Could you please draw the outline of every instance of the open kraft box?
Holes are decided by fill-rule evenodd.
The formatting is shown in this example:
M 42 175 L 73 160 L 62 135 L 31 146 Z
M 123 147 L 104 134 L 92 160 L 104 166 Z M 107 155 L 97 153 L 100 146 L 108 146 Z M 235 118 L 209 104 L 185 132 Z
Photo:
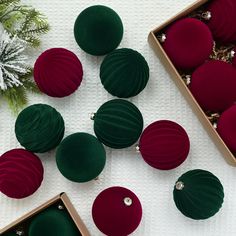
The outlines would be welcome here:
M 27 229 L 33 217 L 47 209 L 54 206 L 57 207 L 62 207 L 63 210 L 66 210 L 72 220 L 78 229 L 78 235 L 85 236 L 90 236 L 90 234 L 88 230 L 83 222 L 72 204 L 69 199 L 66 193 L 61 193 L 52 199 L 43 204 L 25 215 L 12 223 L 4 228 L 0 230 L 0 235 L 4 235 L 9 233 L 13 231 L 16 236 L 18 235 L 27 236 Z
M 204 5 L 210 2 L 215 0 L 199 0 L 169 20 L 157 28 L 150 32 L 148 39 L 151 46 L 162 61 L 167 70 L 171 73 L 171 77 L 172 77 L 177 86 L 180 90 L 189 103 L 192 109 L 196 114 L 202 124 L 217 146 L 228 163 L 233 166 L 236 166 L 236 158 L 233 154 L 228 148 L 217 132 L 207 116 L 201 108 L 191 93 L 178 71 L 172 63 L 165 52 L 161 44 L 158 39 L 158 38 L 170 24 L 179 19 L 189 15 L 196 11 L 200 8 L 204 7 Z

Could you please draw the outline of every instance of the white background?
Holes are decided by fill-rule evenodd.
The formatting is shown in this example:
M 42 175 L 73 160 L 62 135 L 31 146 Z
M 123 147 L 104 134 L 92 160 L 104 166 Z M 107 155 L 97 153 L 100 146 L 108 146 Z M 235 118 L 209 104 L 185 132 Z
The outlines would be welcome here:
M 161 119 L 169 119 L 180 123 L 188 132 L 191 142 L 191 152 L 186 162 L 177 169 L 170 171 L 158 171 L 145 164 L 140 155 L 136 153 L 133 147 L 125 150 L 112 150 L 107 148 L 107 164 L 98 181 L 82 184 L 73 183 L 64 178 L 57 169 L 55 161 L 55 151 L 41 156 L 45 170 L 44 180 L 41 187 L 34 195 L 23 200 L 11 200 L 0 193 L 0 229 L 4 226 L 61 192 L 66 191 L 93 236 L 103 235 L 96 228 L 92 220 L 91 213 L 92 204 L 96 196 L 104 189 L 111 186 L 123 186 L 129 188 L 136 193 L 142 202 L 143 210 L 143 218 L 139 228 L 132 234 L 139 236 L 173 235 L 178 236 L 186 235 L 197 236 L 232 236 L 236 234 L 236 169 L 227 164 L 201 125 L 193 112 L 172 81 L 168 73 L 147 43 L 148 32 L 193 2 L 193 0 L 109 0 L 105 1 L 83 0 L 29 0 L 24 2 L 33 5 L 47 15 L 52 29 L 43 39 L 42 47 L 37 51 L 37 55 L 50 47 L 64 47 L 73 51 L 82 61 L 85 73 L 82 85 L 74 95 L 63 99 L 55 99 L 44 96 L 31 96 L 30 104 L 43 102 L 52 105 L 62 113 L 66 124 L 66 136 L 75 132 L 81 131 L 93 134 L 93 123 L 88 119 L 88 114 L 97 110 L 102 103 L 113 98 L 101 86 L 99 76 L 99 69 L 102 59 L 85 54 L 76 44 L 73 35 L 73 25 L 78 14 L 88 6 L 96 4 L 104 4 L 116 10 L 122 18 L 125 30 L 123 39 L 120 47 L 129 47 L 140 51 L 149 63 L 151 75 L 148 87 L 138 96 L 130 100 L 140 108 L 144 118 L 146 126 L 152 122 Z M 225 200 L 222 210 L 214 217 L 205 221 L 194 221 L 183 216 L 175 207 L 172 197 L 172 192 L 175 181 L 180 175 L 189 170 L 197 168 L 207 169 L 215 174 L 221 180 L 225 190 Z M 14 126 L 15 118 L 10 112 L 2 101 L 0 107 L 0 154 L 19 146 L 14 134 Z

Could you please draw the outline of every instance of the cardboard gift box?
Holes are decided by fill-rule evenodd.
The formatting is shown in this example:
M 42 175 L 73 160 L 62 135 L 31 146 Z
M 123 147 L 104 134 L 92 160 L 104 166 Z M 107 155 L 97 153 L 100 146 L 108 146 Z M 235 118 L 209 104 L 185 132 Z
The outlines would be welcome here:
M 62 193 L 57 196 L 38 207 L 25 215 L 12 223 L 4 228 L 0 230 L 0 235 L 4 235 L 10 233 L 17 235 L 27 236 L 28 234 L 28 228 L 32 219 L 40 213 L 49 208 L 54 206 L 58 208 L 58 210 L 62 210 L 66 211 L 73 222 L 78 229 L 78 235 L 85 236 L 90 236 L 90 234 L 88 230 L 80 217 L 72 204 L 69 199 L 66 193 Z
M 189 15 L 201 8 L 205 8 L 203 6 L 213 0 L 198 0 L 193 4 L 157 28 L 150 32 L 148 39 L 149 43 L 156 53 L 161 59 L 166 69 L 170 72 L 173 79 L 177 86 L 180 90 L 189 103 L 192 109 L 196 114 L 202 124 L 217 146 L 228 163 L 233 166 L 236 166 L 236 158 L 226 145 L 217 132 L 209 118 L 201 108 L 193 96 L 185 82 L 181 76 L 179 72 L 175 67 L 165 52 L 158 38 L 165 30 L 171 24 L 175 21 L 179 19 Z

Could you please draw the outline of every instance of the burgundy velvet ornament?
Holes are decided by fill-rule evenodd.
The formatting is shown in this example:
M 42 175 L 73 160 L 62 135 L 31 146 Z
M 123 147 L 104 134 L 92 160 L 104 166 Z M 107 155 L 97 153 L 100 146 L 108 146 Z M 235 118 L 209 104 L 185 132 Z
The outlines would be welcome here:
M 146 128 L 141 136 L 139 146 L 139 150 L 145 162 L 151 166 L 157 169 L 164 170 L 168 170 L 173 169 L 177 167 L 185 161 L 188 155 L 190 148 L 190 143 L 189 138 L 185 130 L 178 124 L 174 122 L 166 120 L 160 120 L 162 121 L 157 121 L 153 123 Z
M 223 111 L 232 105 L 236 100 L 236 69 L 232 65 L 222 61 L 214 60 L 206 63 L 200 67 L 196 69 L 192 75 L 190 89 L 193 95 L 197 101 L 204 111 L 219 112 Z
M 27 197 L 33 194 L 40 186 L 43 179 L 43 172 L 44 172 L 42 164 L 39 158 L 34 154 L 26 150 L 22 149 L 13 149 L 3 154 L 0 158 L 0 192 L 11 198 L 19 199 Z
M 196 68 L 205 62 L 209 57 L 212 52 L 213 48 L 213 38 L 211 33 L 208 27 L 204 23 L 199 20 L 192 18 L 186 18 L 178 21 L 174 23 L 167 29 L 166 34 L 166 38 L 163 44 L 163 48 L 171 60 L 174 65 L 179 69 L 183 69 L 187 70 Z
M 108 236 L 126 236 L 132 233 L 137 228 L 140 223 L 142 216 L 142 207 L 140 202 L 137 196 L 131 191 L 125 188 L 121 187 L 112 187 L 103 191 L 98 195 L 93 204 L 92 211 L 92 216 L 95 223 L 99 230 Z
M 228 147 L 233 153 L 236 153 L 236 104 L 235 104 L 232 106 L 224 112 L 223 112 L 218 121 L 217 126 L 217 130 L 219 134 L 224 141 L 225 143 Z
M 231 52 L 232 64 L 236 69 L 236 47 L 235 47 L 231 50 L 230 54 Z
M 34 79 L 38 86 L 41 91 L 49 96 L 54 97 L 63 97 L 68 96 L 75 92 L 82 82 L 83 72 L 82 64 L 76 55 L 72 52 L 66 49 L 62 48 L 53 48 L 46 51 L 40 55 L 36 62 L 34 66 Z
M 222 43 L 232 43 L 236 41 L 236 1 L 234 0 L 214 0 L 216 1 L 212 1 L 207 9 L 210 12 L 211 16 L 209 20 L 207 23 L 213 35 L 214 39 Z

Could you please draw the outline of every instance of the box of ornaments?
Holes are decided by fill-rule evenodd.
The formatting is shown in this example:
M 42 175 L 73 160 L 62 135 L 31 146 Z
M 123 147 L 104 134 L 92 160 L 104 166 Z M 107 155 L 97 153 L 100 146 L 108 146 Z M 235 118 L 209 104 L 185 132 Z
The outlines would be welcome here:
M 162 60 L 167 69 L 171 74 L 174 81 L 185 97 L 203 125 L 227 161 L 231 165 L 236 166 L 236 103 L 236 57 L 235 53 L 236 39 L 236 0 L 199 0 L 154 30 L 149 35 L 149 42 L 154 50 Z
M 67 235 L 82 236 L 91 236 L 88 230 L 69 199 L 66 193 L 62 193 L 48 201 L 25 215 L 9 225 L 4 228 L 0 230 L 0 235 L 5 236 L 23 236 L 52 235 L 63 236 Z

